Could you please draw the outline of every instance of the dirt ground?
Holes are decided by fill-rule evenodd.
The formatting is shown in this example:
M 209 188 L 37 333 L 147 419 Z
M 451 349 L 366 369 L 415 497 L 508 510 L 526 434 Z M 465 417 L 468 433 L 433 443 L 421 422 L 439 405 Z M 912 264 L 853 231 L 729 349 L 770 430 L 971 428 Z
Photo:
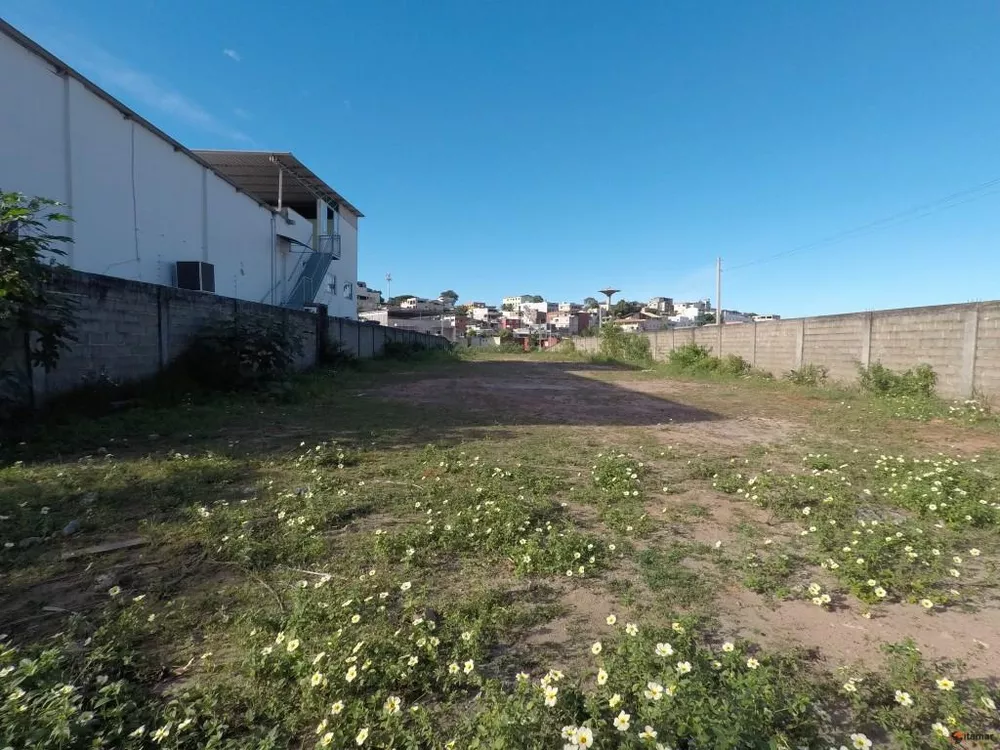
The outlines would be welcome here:
M 459 403 L 471 414 L 481 414 L 495 424 L 558 426 L 567 441 L 579 440 L 580 430 L 623 447 L 651 440 L 689 454 L 735 455 L 755 445 L 798 453 L 811 442 L 859 444 L 863 429 L 833 421 L 823 430 L 831 402 L 798 394 L 754 391 L 738 384 L 686 382 L 645 377 L 641 374 L 575 362 L 477 362 L 457 374 L 438 375 L 392 386 L 372 395 L 429 406 Z M 915 605 L 890 605 L 867 620 L 861 602 L 848 600 L 830 612 L 801 600 L 780 601 L 733 585 L 721 587 L 708 611 L 717 618 L 721 634 L 748 637 L 768 646 L 799 647 L 829 669 L 855 664 L 879 663 L 883 645 L 912 637 L 927 657 L 964 661 L 970 676 L 981 677 L 1000 675 L 1000 608 L 990 603 L 973 613 L 951 610 L 928 615 Z M 779 523 L 756 507 L 734 502 L 702 485 L 653 499 L 647 504 L 651 519 L 664 518 L 664 527 L 647 546 L 685 539 L 708 545 L 733 543 L 740 525 L 751 524 L 765 537 L 780 541 L 797 535 L 794 525 Z M 567 590 L 561 599 L 568 613 L 531 633 L 526 643 L 551 651 L 570 643 L 581 630 L 599 638 L 606 615 L 624 608 L 609 590 L 590 587 Z M 994 436 L 971 433 L 956 424 L 901 424 L 899 438 L 924 451 L 965 454 L 1000 448 Z M 679 526 L 670 509 L 693 504 L 703 508 L 704 513 Z M 697 567 L 706 564 L 700 560 L 684 562 Z

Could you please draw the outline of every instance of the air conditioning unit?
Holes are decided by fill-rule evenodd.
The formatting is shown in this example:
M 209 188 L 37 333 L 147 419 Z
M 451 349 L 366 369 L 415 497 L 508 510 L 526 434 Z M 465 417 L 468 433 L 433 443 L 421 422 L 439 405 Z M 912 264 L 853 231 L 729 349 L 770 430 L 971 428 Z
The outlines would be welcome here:
M 177 288 L 215 293 L 215 277 L 213 264 L 199 261 L 177 261 L 176 270 Z

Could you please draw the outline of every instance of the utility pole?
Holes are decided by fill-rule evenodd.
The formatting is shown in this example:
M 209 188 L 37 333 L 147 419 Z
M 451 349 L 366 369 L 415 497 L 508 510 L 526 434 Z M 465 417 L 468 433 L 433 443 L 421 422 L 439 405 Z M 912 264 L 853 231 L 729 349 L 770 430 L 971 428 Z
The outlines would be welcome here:
M 722 357 L 723 318 L 722 303 L 722 257 L 717 257 L 716 280 L 716 323 L 718 327 L 718 342 L 716 356 Z
M 391 285 L 392 277 L 390 272 L 385 275 L 386 287 L 386 303 L 388 307 L 389 301 L 391 298 Z

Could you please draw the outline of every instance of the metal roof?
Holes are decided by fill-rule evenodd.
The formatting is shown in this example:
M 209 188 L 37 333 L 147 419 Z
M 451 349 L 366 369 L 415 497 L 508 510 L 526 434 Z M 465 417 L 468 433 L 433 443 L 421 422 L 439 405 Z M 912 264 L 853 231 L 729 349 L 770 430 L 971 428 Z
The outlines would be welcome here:
M 279 171 L 285 172 L 281 182 L 281 205 L 291 208 L 306 218 L 316 218 L 316 198 L 350 211 L 359 218 L 363 214 L 289 152 L 244 151 L 240 150 L 196 150 L 195 153 L 247 193 L 272 206 L 279 206 Z

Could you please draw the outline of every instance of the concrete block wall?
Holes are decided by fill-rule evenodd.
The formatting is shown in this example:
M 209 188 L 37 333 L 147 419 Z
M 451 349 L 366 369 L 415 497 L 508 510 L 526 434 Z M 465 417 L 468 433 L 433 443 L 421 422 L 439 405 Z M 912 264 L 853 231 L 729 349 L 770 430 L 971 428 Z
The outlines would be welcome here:
M 912 308 L 741 324 L 726 324 L 721 331 L 715 326 L 679 329 L 641 334 L 648 337 L 654 358 L 665 361 L 672 349 L 693 342 L 705 347 L 717 355 L 735 354 L 747 359 L 753 366 L 779 377 L 804 365 L 813 364 L 826 367 L 834 380 L 848 383 L 856 380 L 859 366 L 880 362 L 891 370 L 902 371 L 924 364 L 930 365 L 938 375 L 937 393 L 946 398 L 968 398 L 977 392 L 993 399 L 1000 399 L 1000 301 L 978 303 Z M 575 342 L 581 352 L 599 351 L 599 339 L 578 337 Z
M 779 376 L 797 367 L 800 363 L 804 331 L 801 320 L 779 320 L 759 323 L 741 324 L 731 324 L 724 327 L 723 352 L 727 351 L 726 342 L 730 330 L 739 327 L 749 326 L 753 329 L 755 356 L 751 363 L 755 367 Z
M 1000 395 L 1000 302 L 980 304 L 976 337 L 974 372 L 975 376 L 975 388 L 982 393 Z
M 303 348 L 295 365 L 301 370 L 317 365 L 320 351 L 321 316 L 312 312 L 277 307 L 205 293 L 93 274 L 72 272 L 65 292 L 76 302 L 76 342 L 63 352 L 56 369 L 48 373 L 38 368 L 30 371 L 31 393 L 37 405 L 56 395 L 74 390 L 101 376 L 119 382 L 137 381 L 154 376 L 184 352 L 201 329 L 214 321 L 236 317 L 280 322 L 301 339 Z M 359 358 L 370 358 L 378 355 L 397 330 L 340 318 L 329 318 L 326 329 L 329 343 L 338 343 Z M 451 346 L 443 337 L 406 331 L 406 343 L 441 348 Z M 8 358 L 15 366 L 23 359 L 23 347 L 4 346 Z
M 849 381 L 857 377 L 857 369 L 860 362 L 867 363 L 864 342 L 869 333 L 872 319 L 869 315 L 843 315 L 808 319 L 804 319 L 802 359 L 805 364 L 820 364 L 827 368 L 830 378 L 839 381 Z

